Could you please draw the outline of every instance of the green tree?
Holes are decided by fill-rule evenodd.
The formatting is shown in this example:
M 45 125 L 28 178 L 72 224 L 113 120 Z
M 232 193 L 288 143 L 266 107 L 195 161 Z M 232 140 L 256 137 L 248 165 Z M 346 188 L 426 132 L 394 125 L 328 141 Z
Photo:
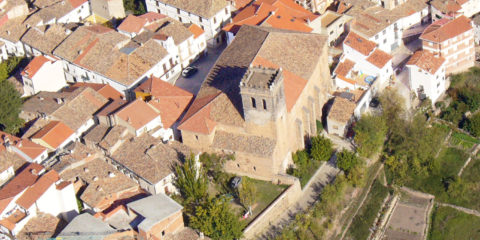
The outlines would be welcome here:
M 145 8 L 144 2 L 141 0 L 124 0 L 124 6 L 125 10 L 127 13 L 131 13 L 137 15 L 141 15 L 145 13 L 146 13 Z
M 228 199 L 222 198 L 218 198 L 216 199 L 209 199 L 202 205 L 196 207 L 194 215 L 190 219 L 190 226 L 202 232 L 206 235 L 215 240 L 228 240 L 239 239 L 242 235 L 242 225 L 239 220 L 239 217 L 234 214 L 230 208 L 228 203 Z
M 467 186 L 466 183 L 464 183 L 462 179 L 458 177 L 454 177 L 451 181 L 448 182 L 447 191 L 447 193 L 451 198 L 456 199 L 463 199 L 465 195 L 467 190 Z
M 476 113 L 468 119 L 467 119 L 465 128 L 468 131 L 473 135 L 477 137 L 480 137 L 480 113 Z
M 24 122 L 19 116 L 23 103 L 19 92 L 15 88 L 12 83 L 6 80 L 0 80 L 0 124 L 3 131 L 13 134 L 16 134 L 21 127 L 23 126 Z
M 357 146 L 357 150 L 360 155 L 366 157 L 370 157 L 379 150 L 384 143 L 387 130 L 385 120 L 382 116 L 374 115 L 364 115 L 356 124 L 354 128 L 355 134 L 354 140 Z
M 348 175 L 350 171 L 361 163 L 361 160 L 352 152 L 345 149 L 344 148 L 341 152 L 337 153 L 337 166 L 342 170 Z
M 310 155 L 314 160 L 319 161 L 325 161 L 329 160 L 329 159 L 332 154 L 333 150 L 331 140 L 320 135 L 319 136 L 315 136 L 311 138 L 311 142 L 312 146 L 311 145 Z
M 256 192 L 257 190 L 255 186 L 251 180 L 247 177 L 243 177 L 241 185 L 238 189 L 238 194 L 240 202 L 246 209 L 248 209 L 255 203 L 256 199 Z
M 195 158 L 192 153 L 189 158 L 186 159 L 183 165 L 176 166 L 176 184 L 178 187 L 183 198 L 188 202 L 194 201 L 198 202 L 207 196 L 208 181 L 204 173 L 201 168 L 196 166 Z
M 385 120 L 389 132 L 391 132 L 397 128 L 401 124 L 402 116 L 405 112 L 405 100 L 396 90 L 392 89 L 385 89 L 379 97 L 383 112 L 383 116 Z

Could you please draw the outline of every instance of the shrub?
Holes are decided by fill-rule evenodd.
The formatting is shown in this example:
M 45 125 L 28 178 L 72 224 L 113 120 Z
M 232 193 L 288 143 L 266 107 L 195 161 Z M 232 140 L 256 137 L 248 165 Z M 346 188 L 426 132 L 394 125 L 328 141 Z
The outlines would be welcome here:
M 316 136 L 311 139 L 312 144 L 310 152 L 310 156 L 315 160 L 320 161 L 328 161 L 333 151 L 332 144 L 330 140 L 329 139 L 322 136 Z

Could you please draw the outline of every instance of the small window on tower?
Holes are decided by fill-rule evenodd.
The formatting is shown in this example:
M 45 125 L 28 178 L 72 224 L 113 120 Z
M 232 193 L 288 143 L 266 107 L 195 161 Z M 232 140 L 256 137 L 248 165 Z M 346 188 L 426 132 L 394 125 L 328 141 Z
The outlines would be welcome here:
M 263 101 L 263 106 L 264 110 L 267 110 L 267 104 L 265 99 L 261 100 Z
M 256 102 L 255 98 L 252 97 L 251 100 L 253 109 L 254 108 L 256 108 Z

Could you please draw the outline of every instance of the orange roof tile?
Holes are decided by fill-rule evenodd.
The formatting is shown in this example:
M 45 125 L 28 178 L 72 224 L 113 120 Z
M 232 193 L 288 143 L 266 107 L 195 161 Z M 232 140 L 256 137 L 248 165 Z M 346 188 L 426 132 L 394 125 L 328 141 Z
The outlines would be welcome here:
M 16 200 L 16 203 L 26 209 L 28 209 L 47 191 L 49 187 L 55 184 L 60 178 L 58 174 L 55 170 L 52 170 L 43 175 L 30 187 Z
M 0 189 L 0 213 L 3 212 L 10 202 L 15 196 L 23 191 L 28 187 L 34 184 L 38 178 L 38 173 L 45 168 L 40 165 L 35 163 L 31 163 L 24 169 L 18 174 L 9 182 Z
M 21 151 L 25 154 L 32 159 L 36 158 L 48 149 L 27 139 L 22 139 L 4 132 L 0 130 L 0 145 L 4 144 L 6 138 L 8 138 L 11 144 Z
M 338 75 L 347 76 L 347 75 L 350 71 L 354 67 L 356 63 L 348 59 L 343 60 L 345 61 L 339 63 L 335 70 L 335 73 Z
M 392 56 L 389 54 L 379 49 L 375 49 L 375 51 L 368 56 L 366 60 L 377 67 L 381 69 L 382 68 L 392 59 Z
M 197 25 L 192 23 L 188 28 L 188 29 L 194 36 L 194 38 L 197 38 L 202 35 L 205 31 Z
M 32 134 L 31 139 L 40 139 L 42 140 L 52 148 L 55 149 L 58 147 L 71 136 L 74 134 L 74 131 L 68 127 L 68 126 L 63 123 L 59 121 L 52 121 L 49 123 L 33 135 Z
M 83 87 L 87 87 L 91 88 L 97 92 L 101 95 L 108 99 L 113 99 L 111 100 L 123 98 L 123 95 L 118 91 L 112 87 L 108 84 L 89 83 L 79 82 L 78 82 L 70 86 L 70 88 L 66 91 L 73 91 L 79 88 Z
M 204 97 L 200 99 L 196 100 L 197 105 L 193 106 L 188 110 L 193 114 L 189 116 L 185 115 L 181 123 L 177 129 L 207 134 L 211 133 L 214 129 L 216 125 L 216 122 L 212 120 L 210 115 L 211 111 L 211 103 L 222 93 L 218 93 Z M 200 109 L 196 109 L 199 105 Z
M 80 6 L 89 0 L 69 0 L 70 4 L 75 8 L 79 7 Z
M 328 119 L 331 119 L 336 120 L 340 122 L 345 123 L 350 120 L 352 116 L 357 105 L 353 102 L 341 97 L 335 97 L 332 105 L 328 114 Z
M 152 100 L 148 102 L 159 111 L 164 128 L 170 128 L 180 117 L 186 109 L 193 97 L 191 93 L 175 86 L 158 78 L 152 76 L 146 81 L 139 86 L 135 91 L 138 91 L 150 93 L 152 96 Z
M 439 43 L 459 35 L 467 31 L 472 29 L 471 21 L 465 16 L 462 16 L 450 21 L 442 19 L 433 23 L 425 29 L 420 38 L 420 39 L 429 41 Z
M 411 57 L 407 63 L 407 65 L 414 65 L 430 73 L 431 74 L 435 74 L 445 61 L 445 59 L 441 57 L 438 57 L 434 56 L 431 52 L 423 50 L 422 50 L 415 52 L 413 56 Z
M 159 13 L 153 12 L 148 12 L 144 14 L 137 17 L 145 19 L 150 23 L 157 20 L 162 19 L 168 16 Z
M 367 56 L 376 48 L 376 44 L 375 43 L 364 38 L 357 34 L 352 31 L 350 31 L 343 43 L 344 44 L 350 47 L 364 55 Z
M 146 25 L 147 21 L 147 19 L 145 18 L 138 17 L 131 14 L 130 15 L 129 14 L 118 27 L 117 29 L 125 32 L 132 33 L 140 33 L 141 29 Z
M 140 129 L 160 115 L 154 110 L 146 103 L 141 99 L 137 99 L 132 102 L 122 109 L 118 111 L 115 115 L 123 120 L 129 124 L 137 130 Z
M 49 59 L 42 55 L 38 56 L 36 56 L 25 68 L 22 72 L 22 75 L 27 77 L 29 78 L 33 78 L 34 76 L 40 69 L 44 64 L 50 61 Z
M 5 227 L 11 231 L 13 231 L 13 228 L 14 230 L 16 224 L 14 223 L 13 223 L 7 219 L 3 219 L 1 220 L 0 221 L 0 225 L 1 225 Z

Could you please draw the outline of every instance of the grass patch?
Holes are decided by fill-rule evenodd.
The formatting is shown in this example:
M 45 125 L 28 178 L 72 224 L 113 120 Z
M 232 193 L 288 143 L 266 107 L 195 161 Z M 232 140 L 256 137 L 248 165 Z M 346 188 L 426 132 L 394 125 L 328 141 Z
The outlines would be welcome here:
M 448 134 L 450 130 L 450 127 L 444 124 L 433 123 L 432 126 L 433 128 L 438 129 L 438 133 L 442 134 L 442 138 L 444 139 Z
M 480 200 L 479 202 L 480 196 L 480 159 L 474 157 L 469 164 L 465 169 L 461 177 L 463 181 L 466 186 L 467 190 L 466 189 L 467 194 L 465 194 L 460 198 L 452 199 L 451 203 L 480 211 Z
M 480 143 L 480 141 L 477 139 L 471 136 L 464 133 L 457 132 L 453 132 L 450 139 L 450 143 L 454 145 L 460 146 L 465 149 L 470 149 L 476 144 Z
M 468 214 L 464 213 L 452 208 L 448 207 L 439 207 L 434 210 L 432 217 L 432 227 L 431 227 L 429 239 L 439 240 L 464 239 L 480 239 L 480 233 L 479 229 L 480 223 L 480 218 L 473 215 Z
M 405 185 L 409 187 L 420 191 L 429 193 L 434 195 L 441 201 L 448 201 L 448 195 L 447 195 L 444 183 L 445 179 L 451 177 L 456 176 L 468 157 L 466 153 L 460 149 L 452 148 L 444 148 L 437 159 L 433 160 L 435 168 L 431 173 L 422 175 L 412 175 Z
M 250 178 L 251 183 L 253 183 L 256 189 L 255 199 L 256 201 L 254 208 L 252 210 L 253 215 L 247 219 L 247 224 L 253 220 L 257 216 L 266 208 L 289 186 L 287 185 L 278 185 L 271 183 L 273 182 L 259 180 Z
M 318 120 L 316 120 L 317 133 L 319 134 L 324 130 L 322 122 Z
M 351 239 L 359 239 L 357 240 L 365 239 L 369 236 L 370 232 L 370 227 L 372 226 L 385 198 L 387 197 L 388 193 L 388 188 L 384 186 L 378 181 L 374 181 L 368 196 L 358 213 L 354 218 L 352 223 L 347 234 L 353 238 Z

